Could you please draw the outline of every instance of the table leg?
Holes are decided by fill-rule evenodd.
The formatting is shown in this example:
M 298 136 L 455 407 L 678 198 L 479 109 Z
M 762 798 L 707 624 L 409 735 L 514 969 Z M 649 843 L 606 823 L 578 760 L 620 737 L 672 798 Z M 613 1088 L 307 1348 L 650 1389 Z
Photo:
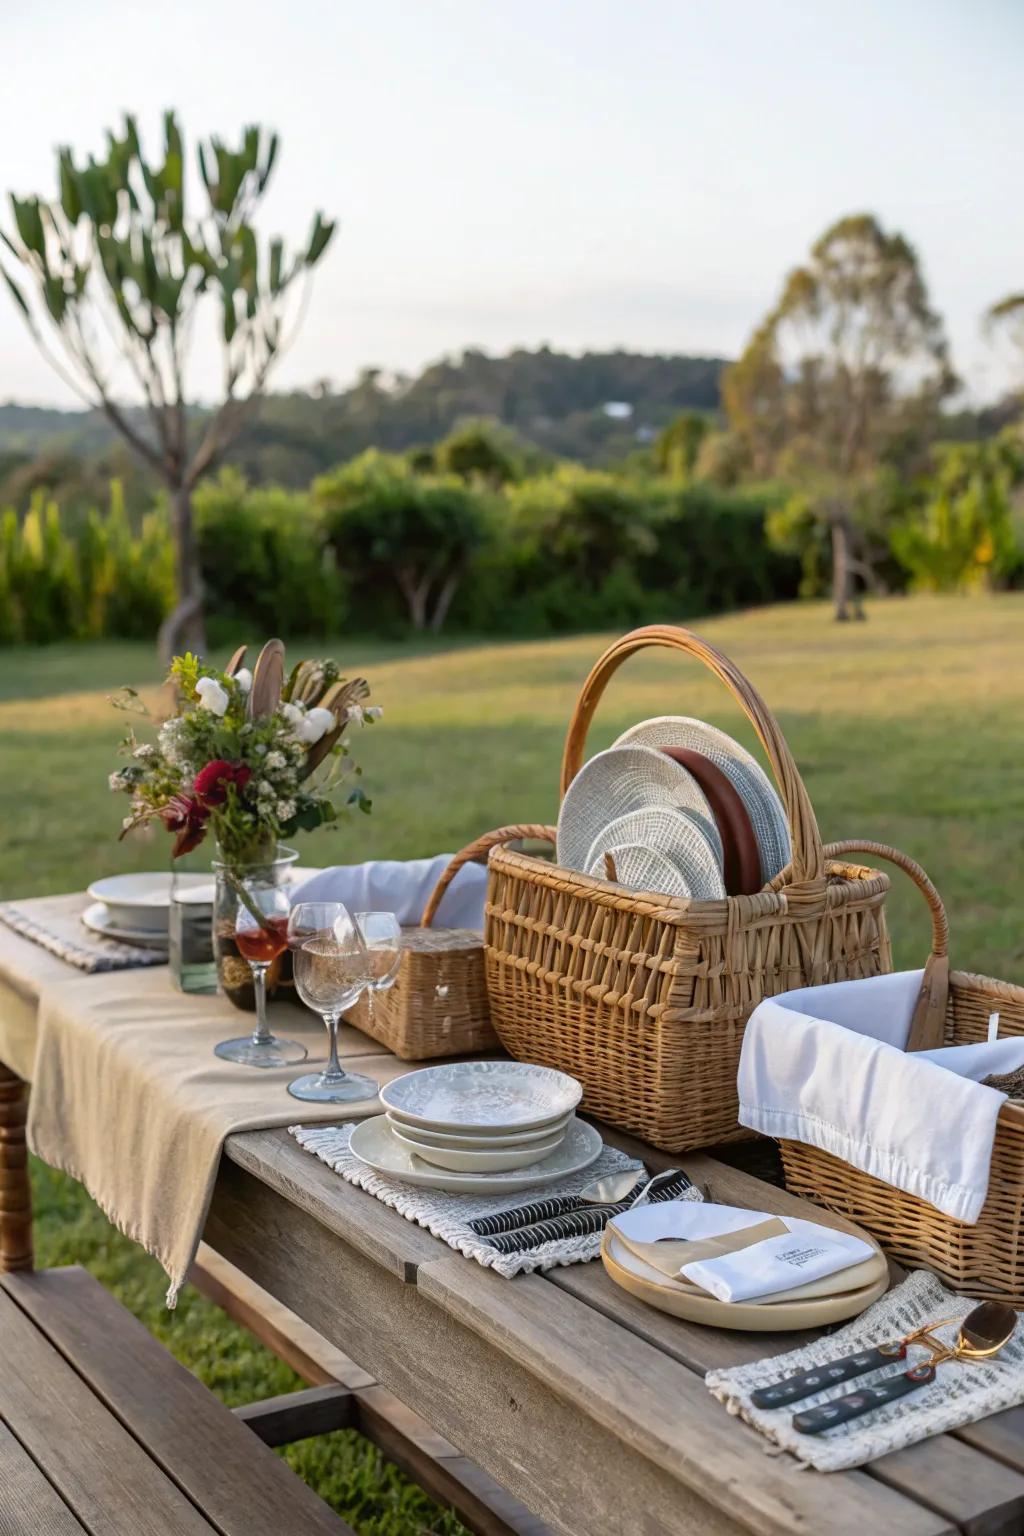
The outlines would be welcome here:
M 25 1130 L 28 1105 L 28 1086 L 0 1062 L 0 1272 L 27 1271 L 33 1269 L 32 1209 Z

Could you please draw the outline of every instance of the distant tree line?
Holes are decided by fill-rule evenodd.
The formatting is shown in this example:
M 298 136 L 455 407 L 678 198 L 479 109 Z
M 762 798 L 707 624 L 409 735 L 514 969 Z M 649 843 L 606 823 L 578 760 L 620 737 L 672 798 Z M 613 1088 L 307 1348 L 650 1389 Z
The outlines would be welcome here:
M 734 484 L 733 438 L 697 413 L 684 413 L 661 433 L 642 467 L 612 473 L 566 462 L 538 470 L 532 450 L 494 422 L 468 423 L 432 447 L 396 454 L 370 449 L 296 490 L 252 485 L 232 466 L 201 482 L 194 495 L 196 538 L 211 642 L 225 644 L 253 628 L 296 635 L 440 633 L 542 635 L 701 615 L 829 592 L 832 574 L 830 530 L 810 492 L 778 480 Z M 116 481 L 106 507 L 68 515 L 40 490 L 23 516 L 12 507 L 0 516 L 0 643 L 37 643 L 64 638 L 153 637 L 176 600 L 174 552 L 168 508 L 159 498 L 141 517 L 130 515 Z M 1024 437 L 1011 427 L 977 442 L 932 444 L 910 479 L 894 469 L 874 476 L 850 506 L 873 589 L 881 591 L 995 589 L 1024 584 L 1024 538 L 1019 507 L 1024 480 Z

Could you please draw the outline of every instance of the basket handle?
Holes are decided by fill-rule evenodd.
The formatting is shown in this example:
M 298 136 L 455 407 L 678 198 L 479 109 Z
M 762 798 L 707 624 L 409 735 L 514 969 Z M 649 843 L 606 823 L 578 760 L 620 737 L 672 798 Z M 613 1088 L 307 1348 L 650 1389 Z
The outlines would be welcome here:
M 912 1018 L 906 1049 L 910 1051 L 938 1048 L 945 1044 L 945 1019 L 949 989 L 948 922 L 944 906 L 938 891 L 922 867 L 908 855 L 887 845 L 869 840 L 850 839 L 826 845 L 824 852 L 827 858 L 836 858 L 851 853 L 859 853 L 887 861 L 905 872 L 922 893 L 929 907 L 932 921 L 932 947 L 925 969 L 922 986 Z
M 529 838 L 554 843 L 556 837 L 555 828 L 538 824 L 514 824 L 495 829 L 482 835 L 454 855 L 439 879 L 425 907 L 421 921 L 421 927 L 426 928 L 430 926 L 445 893 L 459 871 L 466 863 L 474 861 L 494 847 L 522 838 Z
M 793 852 L 793 878 L 798 884 L 824 878 L 824 859 L 820 835 L 810 799 L 778 723 L 756 689 L 724 654 L 682 626 L 652 625 L 632 631 L 611 645 L 594 665 L 580 693 L 567 732 L 561 772 L 561 796 L 565 793 L 582 764 L 588 728 L 607 684 L 620 665 L 635 652 L 650 648 L 663 648 L 680 651 L 701 661 L 726 687 L 751 722 L 771 764 L 789 822 Z

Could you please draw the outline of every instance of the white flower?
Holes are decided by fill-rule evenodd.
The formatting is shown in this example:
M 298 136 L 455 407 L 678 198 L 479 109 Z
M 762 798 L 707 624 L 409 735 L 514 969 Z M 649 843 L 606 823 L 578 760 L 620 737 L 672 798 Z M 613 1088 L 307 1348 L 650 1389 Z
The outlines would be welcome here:
M 262 800 L 275 798 L 276 792 L 272 784 L 266 779 L 261 779 L 257 785 L 257 797 Z
M 135 817 L 131 814 L 124 816 L 122 823 L 122 829 L 127 830 L 133 826 Z
M 199 697 L 201 707 L 206 709 L 219 717 L 224 715 L 229 703 L 229 695 L 217 680 L 211 677 L 201 677 L 196 684 L 196 692 Z
M 256 743 L 253 748 L 254 755 L 261 756 L 267 754 L 267 748 L 265 744 L 261 743 Z
M 138 760 L 143 761 L 149 760 L 155 757 L 156 753 L 155 747 L 152 744 L 144 743 L 137 746 L 133 752 L 133 757 Z
M 281 705 L 280 712 L 286 722 L 295 729 L 299 727 L 304 719 L 305 711 L 302 706 L 289 702 Z
M 242 668 L 234 674 L 234 681 L 243 694 L 248 694 L 251 689 L 252 683 L 252 674 L 250 670 L 246 668 Z
M 335 718 L 331 710 L 317 707 L 308 712 L 298 728 L 296 733 L 300 741 L 312 745 L 319 741 L 327 731 L 333 729 L 335 722 Z
M 383 714 L 383 709 L 379 706 L 372 706 L 363 711 L 365 719 L 375 721 L 380 719 Z
M 294 800 L 279 800 L 276 805 L 276 816 L 279 822 L 285 823 L 292 818 L 296 813 L 296 805 Z
M 267 755 L 265 767 L 269 771 L 280 771 L 285 769 L 288 765 L 284 753 L 278 750 L 274 750 Z
M 348 723 L 359 726 L 363 725 L 366 712 L 363 707 L 357 704 L 353 704 L 348 707 L 347 716 Z
M 121 790 L 126 786 L 120 770 L 109 773 L 108 782 L 108 786 L 110 790 L 116 792 Z

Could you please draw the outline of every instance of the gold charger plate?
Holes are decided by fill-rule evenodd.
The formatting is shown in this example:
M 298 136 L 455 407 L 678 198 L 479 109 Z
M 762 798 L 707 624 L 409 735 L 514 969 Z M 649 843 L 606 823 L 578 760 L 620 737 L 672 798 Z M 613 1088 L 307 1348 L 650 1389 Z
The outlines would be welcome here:
M 694 1294 L 677 1287 L 627 1248 L 608 1226 L 603 1235 L 601 1257 L 606 1272 L 615 1284 L 654 1308 L 691 1322 L 738 1331 L 785 1331 L 818 1328 L 857 1316 L 885 1293 L 889 1285 L 888 1264 L 876 1244 L 878 1278 L 852 1290 L 818 1298 L 770 1303 L 723 1303 L 710 1296 Z

